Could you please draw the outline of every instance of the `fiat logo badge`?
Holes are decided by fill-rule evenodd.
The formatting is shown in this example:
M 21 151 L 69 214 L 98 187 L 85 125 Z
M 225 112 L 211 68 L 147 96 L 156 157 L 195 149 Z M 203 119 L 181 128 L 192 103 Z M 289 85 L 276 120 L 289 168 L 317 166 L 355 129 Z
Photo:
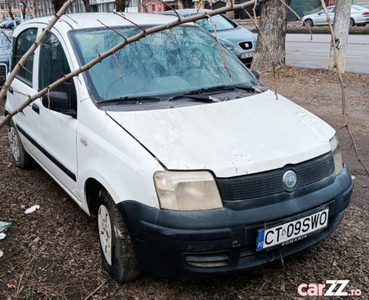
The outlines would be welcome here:
M 295 172 L 291 170 L 289 170 L 285 172 L 283 176 L 283 182 L 284 186 L 287 191 L 292 191 L 296 188 L 297 184 L 297 176 Z

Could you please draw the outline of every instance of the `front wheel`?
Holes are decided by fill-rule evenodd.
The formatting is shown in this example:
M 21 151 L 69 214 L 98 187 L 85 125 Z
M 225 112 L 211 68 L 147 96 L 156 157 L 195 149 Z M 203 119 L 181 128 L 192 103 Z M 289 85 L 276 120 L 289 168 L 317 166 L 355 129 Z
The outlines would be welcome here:
M 350 27 L 356 26 L 355 25 L 355 23 L 354 19 L 350 18 Z
M 102 262 L 104 267 L 111 277 L 118 282 L 125 282 L 136 279 L 140 275 L 141 271 L 133 249 L 131 241 L 124 221 L 119 211 L 109 193 L 103 188 L 99 193 L 99 197 L 97 219 Z
M 307 19 L 306 21 L 305 19 L 305 24 L 310 27 L 313 27 L 313 21 L 311 19 Z

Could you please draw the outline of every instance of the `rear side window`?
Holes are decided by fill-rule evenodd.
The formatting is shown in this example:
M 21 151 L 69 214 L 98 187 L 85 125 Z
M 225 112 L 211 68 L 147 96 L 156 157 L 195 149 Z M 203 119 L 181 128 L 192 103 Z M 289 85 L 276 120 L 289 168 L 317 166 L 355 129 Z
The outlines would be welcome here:
M 31 28 L 22 32 L 18 37 L 15 42 L 14 55 L 12 69 L 15 67 L 23 55 L 25 54 L 35 41 L 37 36 L 37 28 Z M 32 55 L 26 62 L 20 70 L 17 76 L 20 79 L 31 86 L 32 82 L 33 66 L 34 56 Z

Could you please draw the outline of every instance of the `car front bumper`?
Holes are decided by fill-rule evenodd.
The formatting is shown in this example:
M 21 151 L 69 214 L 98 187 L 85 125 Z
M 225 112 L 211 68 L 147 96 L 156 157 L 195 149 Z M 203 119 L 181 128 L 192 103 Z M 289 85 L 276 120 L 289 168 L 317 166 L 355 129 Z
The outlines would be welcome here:
M 250 208 L 243 206 L 226 207 L 222 209 L 209 211 L 183 212 L 163 210 L 143 205 L 135 201 L 125 201 L 117 204 L 126 222 L 137 257 L 143 269 L 170 278 L 208 278 L 228 274 L 266 264 L 271 261 L 296 253 L 317 243 L 328 236 L 336 229 L 343 219 L 344 213 L 349 204 L 353 188 L 353 184 L 348 170 L 345 166 L 343 171 L 322 188 L 321 182 L 305 188 L 303 193 L 284 195 L 282 203 L 278 203 L 278 196 L 274 195 L 272 202 L 261 199 L 262 205 Z M 286 223 L 312 214 L 327 208 L 329 209 L 328 226 L 312 235 L 293 243 L 266 251 L 256 251 L 256 245 L 258 230 Z
M 236 55 L 241 62 L 245 65 L 247 66 L 245 67 L 250 67 L 253 59 L 254 53 L 255 52 L 243 52 L 241 53 L 237 53 Z

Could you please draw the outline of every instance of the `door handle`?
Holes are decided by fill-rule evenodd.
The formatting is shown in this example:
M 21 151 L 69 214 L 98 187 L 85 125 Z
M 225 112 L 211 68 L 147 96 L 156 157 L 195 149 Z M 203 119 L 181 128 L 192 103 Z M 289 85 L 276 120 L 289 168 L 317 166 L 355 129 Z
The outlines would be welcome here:
M 32 110 L 36 112 L 38 115 L 40 113 L 39 106 L 36 104 L 32 104 Z

